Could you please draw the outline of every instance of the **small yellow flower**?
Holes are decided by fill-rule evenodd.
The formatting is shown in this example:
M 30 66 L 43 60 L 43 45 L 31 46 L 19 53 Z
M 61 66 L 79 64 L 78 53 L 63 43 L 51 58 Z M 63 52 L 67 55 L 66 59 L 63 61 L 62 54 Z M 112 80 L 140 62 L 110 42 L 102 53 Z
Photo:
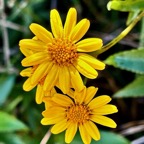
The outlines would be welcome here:
M 45 91 L 43 90 L 43 86 L 44 78 L 40 80 L 38 84 L 31 84 L 31 78 L 33 74 L 33 73 L 37 67 L 37 66 L 33 67 L 30 67 L 25 69 L 20 72 L 20 75 L 24 77 L 28 77 L 28 79 L 24 82 L 23 87 L 23 88 L 25 91 L 29 91 L 33 89 L 33 88 L 37 86 L 35 99 L 37 104 L 41 104 L 43 100 L 44 95 L 45 96 L 50 97 L 52 97 L 50 96 L 57 92 L 55 90 L 53 87 L 50 91 Z
M 83 143 L 88 144 L 90 144 L 92 138 L 96 141 L 100 139 L 100 134 L 98 129 L 96 125 L 94 124 L 96 123 L 109 127 L 114 128 L 116 127 L 116 123 L 111 119 L 105 116 L 106 115 L 110 114 L 115 113 L 118 111 L 115 105 L 108 104 L 111 100 L 110 96 L 105 95 L 99 96 L 95 98 L 93 98 L 96 93 L 98 89 L 99 88 L 92 87 L 92 86 L 88 88 L 85 88 L 80 92 L 75 91 L 70 93 L 69 96 L 68 96 L 61 94 L 56 93 L 51 99 L 47 100 L 44 101 L 46 106 L 46 110 L 42 113 L 44 117 L 40 122 L 44 125 L 54 125 L 51 129 L 52 134 L 57 134 L 61 132 L 66 130 L 65 137 L 65 142 L 70 144 L 79 128 L 80 133 Z M 46 105 L 50 105 L 51 102 L 51 107 Z
M 87 31 L 90 25 L 89 20 L 85 19 L 81 20 L 77 25 L 76 22 L 77 13 L 75 8 L 71 8 L 68 12 L 66 20 L 63 27 L 61 19 L 57 10 L 51 10 L 50 14 L 50 18 L 52 33 L 48 31 L 40 25 L 34 23 L 30 25 L 30 30 L 34 33 L 35 37 L 32 39 L 24 39 L 19 42 L 21 52 L 27 57 L 22 60 L 22 65 L 25 67 L 33 67 L 37 66 L 31 77 L 30 83 L 33 85 L 37 85 L 44 77 L 43 87 L 44 91 L 50 91 L 54 86 L 58 85 L 62 92 L 66 94 L 69 90 L 72 87 L 80 91 L 83 89 L 83 82 L 81 77 L 79 73 L 80 73 L 88 78 L 93 79 L 97 77 L 97 72 L 95 69 L 99 70 L 103 70 L 105 68 L 105 64 L 84 52 L 90 52 L 98 50 L 102 47 L 102 40 L 98 38 L 89 38 L 79 41 L 84 35 Z

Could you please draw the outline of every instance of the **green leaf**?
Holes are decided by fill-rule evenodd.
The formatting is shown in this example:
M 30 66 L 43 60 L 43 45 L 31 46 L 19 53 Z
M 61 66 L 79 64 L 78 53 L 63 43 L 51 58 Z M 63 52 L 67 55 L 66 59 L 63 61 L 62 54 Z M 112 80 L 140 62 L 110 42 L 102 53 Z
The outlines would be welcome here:
M 100 141 L 96 142 L 94 141 L 93 140 L 91 144 L 96 144 L 94 143 L 99 144 L 130 144 L 130 143 L 127 139 L 120 135 L 112 132 L 106 131 L 100 131 L 101 135 L 101 137 Z
M 17 135 L 12 133 L 0 133 L 0 144 L 25 144 L 21 138 Z
M 120 135 L 109 131 L 105 131 L 101 130 L 100 132 L 101 136 L 101 139 L 98 141 L 92 140 L 91 144 L 130 144 L 130 142 L 125 138 Z M 64 139 L 65 134 L 63 131 L 63 133 L 57 135 L 53 135 L 54 137 L 54 141 L 55 139 L 54 143 L 59 144 L 65 144 Z M 82 144 L 82 140 L 80 135 L 78 131 L 74 138 L 72 142 L 70 143 L 73 144 Z
M 144 49 L 138 49 L 136 50 L 125 51 L 123 52 L 117 53 L 108 57 L 105 61 L 106 64 L 111 65 L 118 68 L 126 70 L 140 74 L 144 74 Z
M 129 12 L 128 17 L 126 23 L 126 25 L 128 25 L 137 17 L 140 12 L 140 10 L 137 10 Z
M 114 97 L 119 98 L 123 97 L 121 98 L 131 97 L 143 97 L 144 95 L 144 75 L 140 76 L 138 76 L 135 80 L 126 86 L 122 89 L 118 91 L 118 92 L 114 94 Z
M 14 83 L 16 76 L 14 75 L 1 75 L 0 80 L 0 105 L 2 105 L 6 100 L 8 96 L 14 85 Z
M 9 115 L 9 114 L 2 111 L 0 111 L 0 132 L 11 132 L 25 130 L 27 131 L 28 129 L 26 125 L 22 122 L 14 117 L 15 116 Z
M 130 11 L 140 10 L 144 10 L 144 0 L 132 0 L 134 1 L 126 0 L 128 1 L 124 0 L 126 1 L 120 0 L 114 0 L 109 2 L 108 1 L 107 8 L 108 10 L 112 10 L 110 9 L 121 11 L 127 12 Z

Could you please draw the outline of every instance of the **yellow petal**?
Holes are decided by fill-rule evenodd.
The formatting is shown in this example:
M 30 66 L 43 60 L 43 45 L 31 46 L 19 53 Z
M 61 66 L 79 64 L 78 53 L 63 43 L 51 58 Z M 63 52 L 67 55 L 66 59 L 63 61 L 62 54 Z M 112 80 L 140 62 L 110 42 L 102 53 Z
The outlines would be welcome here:
M 33 89 L 36 85 L 31 85 L 31 81 L 30 83 L 31 79 L 29 78 L 24 82 L 23 87 L 23 88 L 25 91 L 29 91 Z
M 84 101 L 86 94 L 86 87 L 85 87 L 79 92 L 75 91 L 74 96 L 75 102 L 79 104 L 82 104 Z
M 43 100 L 44 94 L 43 88 L 40 84 L 37 86 L 36 95 L 36 102 L 37 104 L 41 104 Z
M 111 98 L 110 97 L 106 95 L 101 95 L 103 96 L 99 96 L 93 99 L 88 105 L 89 108 L 90 106 L 90 109 L 94 109 L 105 105 L 111 101 Z
M 30 77 L 32 73 L 32 68 L 30 67 L 28 68 L 27 68 L 21 71 L 20 74 L 22 77 Z
M 88 134 L 86 128 L 82 125 L 84 124 L 80 124 L 79 127 L 80 134 L 83 142 L 85 144 L 90 144 L 91 142 L 91 136 Z
M 55 94 L 52 98 L 53 101 L 58 104 L 62 106 L 66 106 L 67 107 L 73 104 L 73 101 L 68 97 L 62 94 Z
M 64 120 L 60 121 L 54 125 L 51 129 L 51 131 L 53 134 L 57 134 L 63 132 L 67 127 L 67 120 L 66 119 L 62 119 Z
M 42 41 L 47 44 L 47 43 L 51 42 L 53 38 L 52 34 L 43 27 L 41 25 L 34 23 L 33 22 L 30 26 L 30 30 L 36 35 L 36 37 Z
M 48 109 L 52 106 L 52 108 L 55 104 L 57 107 L 57 104 L 56 103 L 52 101 L 52 96 L 54 95 L 51 95 L 51 91 L 47 91 L 49 92 L 45 92 L 45 96 L 43 97 L 43 101 L 45 105 L 45 109 L 47 110 Z
M 59 86 L 62 92 L 65 94 L 70 90 L 70 76 L 69 69 L 65 66 L 64 66 L 60 68 L 59 71 L 59 76 L 60 74 L 59 79 Z
M 54 10 L 51 10 L 50 15 L 50 19 L 51 27 L 53 34 L 55 38 L 61 38 L 63 35 L 63 27 L 61 19 L 59 14 L 57 10 L 56 9 L 52 9 Z
M 75 8 L 70 8 L 70 10 L 68 12 L 65 23 L 64 28 L 64 36 L 67 37 L 68 37 L 76 23 L 77 19 L 77 12 Z
M 105 105 L 98 109 L 93 109 L 92 114 L 100 115 L 104 115 L 111 114 L 118 112 L 118 110 L 116 106 L 110 104 L 106 104 L 108 105 Z
M 22 66 L 30 66 L 37 65 L 47 60 L 48 60 L 49 56 L 48 58 L 48 53 L 46 52 L 38 52 L 40 53 L 36 53 L 23 59 L 22 62 Z
M 104 126 L 111 127 L 112 128 L 116 128 L 117 125 L 116 124 L 113 120 L 105 116 L 93 115 L 92 115 L 90 119 L 95 122 Z
M 89 38 L 82 40 L 76 44 L 77 48 L 77 51 L 82 52 L 92 52 L 97 50 L 101 48 L 103 44 L 101 39 L 97 38 Z
M 71 81 L 73 88 L 77 91 L 81 91 L 84 87 L 84 85 L 81 77 L 79 73 L 75 67 L 71 65 L 69 68 L 70 75 L 71 77 Z
M 88 29 L 90 25 L 90 24 L 89 20 L 85 19 L 82 20 L 75 26 L 71 32 L 70 37 L 70 38 L 73 42 L 77 42 L 78 41 L 84 36 Z
M 85 122 L 84 125 L 85 128 L 89 134 L 93 139 L 97 141 L 98 140 L 100 140 L 100 135 L 99 131 L 97 127 L 93 122 L 89 121 L 87 122 Z
M 41 51 L 44 50 L 42 51 L 47 50 L 47 48 L 46 44 L 40 41 L 35 40 L 31 39 L 24 39 L 19 42 L 19 46 L 22 48 L 29 49 L 35 51 Z
M 63 120 L 64 118 L 65 117 L 61 117 L 57 116 L 57 117 L 48 118 L 44 118 L 41 120 L 41 124 L 44 125 L 50 125 L 55 124 Z
M 31 39 L 36 40 L 38 41 L 39 39 L 35 36 Z
M 70 89 L 67 94 L 69 96 L 73 99 L 74 97 L 74 91 L 71 89 Z
M 41 79 L 45 77 L 49 70 L 50 70 L 51 66 L 49 61 L 48 61 L 41 63 L 34 72 L 31 77 L 31 84 L 38 84 L 36 83 L 40 82 Z
M 55 105 L 55 104 L 52 100 L 50 96 L 45 96 L 43 97 L 43 101 L 45 104 L 45 109 L 47 110 Z
M 32 50 L 24 48 L 25 47 L 20 47 L 20 51 L 24 54 L 23 55 L 27 57 L 33 54 L 34 52 Z
M 96 88 L 92 86 L 91 86 L 87 88 L 86 95 L 84 102 L 86 104 L 88 104 L 92 99 L 95 95 L 98 89 L 99 88 Z
M 79 72 L 86 77 L 90 79 L 95 79 L 96 78 L 98 74 L 96 70 L 88 64 L 82 60 L 80 59 L 78 59 L 76 64 L 75 62 L 74 65 Z
M 102 62 L 98 60 L 92 56 L 88 55 L 89 54 L 79 53 L 79 59 L 80 59 L 88 64 L 95 69 L 99 70 L 103 70 L 105 68 L 105 64 Z
M 71 123 L 71 126 L 70 124 L 66 131 L 65 136 L 65 142 L 67 143 L 71 143 L 71 142 L 73 139 L 77 131 L 77 123 Z
M 58 80 L 59 72 L 59 67 L 58 66 L 54 64 L 50 70 L 49 71 L 49 72 L 46 77 L 44 84 L 44 91 L 50 91 L 56 84 Z
M 48 107 L 50 108 L 42 112 L 42 115 L 47 118 L 61 117 L 65 117 L 65 111 L 66 109 L 60 106 L 54 106 L 53 104 L 53 107 Z

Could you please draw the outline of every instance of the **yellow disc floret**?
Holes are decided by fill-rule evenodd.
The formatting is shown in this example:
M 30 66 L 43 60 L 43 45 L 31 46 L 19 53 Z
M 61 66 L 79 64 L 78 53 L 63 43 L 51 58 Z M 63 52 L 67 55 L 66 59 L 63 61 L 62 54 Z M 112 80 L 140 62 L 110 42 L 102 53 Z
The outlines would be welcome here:
M 89 119 L 90 114 L 89 110 L 87 106 L 80 104 L 82 105 L 77 104 L 75 105 L 73 105 L 67 109 L 67 116 L 66 114 L 67 119 L 73 122 L 78 123 L 79 123 L 79 124 L 84 122 Z
M 48 50 L 50 54 L 51 59 L 54 63 L 59 65 L 60 66 L 67 66 L 74 63 L 76 60 L 78 56 L 77 52 L 76 45 L 71 42 L 70 40 L 66 39 L 58 38 L 60 39 L 53 39 L 53 41 L 50 45 L 49 43 Z

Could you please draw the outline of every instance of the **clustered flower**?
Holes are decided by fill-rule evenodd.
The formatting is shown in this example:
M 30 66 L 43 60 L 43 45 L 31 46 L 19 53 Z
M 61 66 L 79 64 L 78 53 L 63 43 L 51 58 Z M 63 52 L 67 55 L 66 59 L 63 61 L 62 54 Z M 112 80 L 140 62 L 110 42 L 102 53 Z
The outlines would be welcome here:
M 31 39 L 22 39 L 19 43 L 20 49 L 25 57 L 22 61 L 22 66 L 27 67 L 21 71 L 20 75 L 24 77 L 28 77 L 23 86 L 24 91 L 29 91 L 36 87 L 36 103 L 38 104 L 45 103 L 45 109 L 42 113 L 44 118 L 40 121 L 44 125 L 53 125 L 50 131 L 54 134 L 58 134 L 65 130 L 65 143 L 71 143 L 78 129 L 79 129 L 82 140 L 84 144 L 90 144 L 92 138 L 96 141 L 100 139 L 100 134 L 98 129 L 96 123 L 109 127 L 114 128 L 116 127 L 116 123 L 111 119 L 105 116 L 106 115 L 111 114 L 117 112 L 116 106 L 108 104 L 111 100 L 110 96 L 104 95 L 94 97 L 98 89 L 98 88 L 91 86 L 87 88 L 84 84 L 81 75 L 82 75 L 90 79 L 95 79 L 98 75 L 97 70 L 102 70 L 105 68 L 105 64 L 89 54 L 88 53 L 101 49 L 103 44 L 101 38 L 88 38 L 80 40 L 85 34 L 89 28 L 90 24 L 89 19 L 83 19 L 77 23 L 77 13 L 75 8 L 70 8 L 68 12 L 64 26 L 63 27 L 62 21 L 58 12 L 56 9 L 50 10 L 50 20 L 52 33 L 48 31 L 43 27 L 39 24 L 33 23 L 30 25 L 30 29 L 35 36 Z M 62 93 L 58 93 L 56 90 L 57 88 L 61 90 Z

